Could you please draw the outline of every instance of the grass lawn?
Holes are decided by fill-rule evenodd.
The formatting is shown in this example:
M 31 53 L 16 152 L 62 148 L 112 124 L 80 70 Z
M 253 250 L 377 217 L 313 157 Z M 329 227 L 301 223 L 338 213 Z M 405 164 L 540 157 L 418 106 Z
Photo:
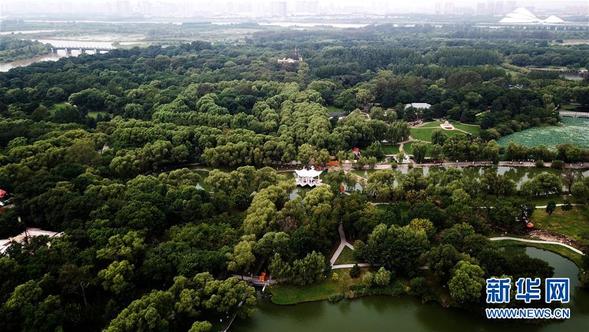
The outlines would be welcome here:
M 382 146 L 383 152 L 388 155 L 397 154 L 399 153 L 399 145 L 392 145 L 388 144 Z
M 348 247 L 344 247 L 344 248 L 340 255 L 336 261 L 335 263 L 336 265 L 341 264 L 350 264 L 357 263 L 357 262 L 353 255 L 353 250 Z
M 327 108 L 330 114 L 333 113 L 337 113 L 344 112 L 344 110 L 340 108 L 338 108 L 334 106 L 327 106 Z
M 571 211 L 564 211 L 559 207 L 552 215 L 548 215 L 543 209 L 536 209 L 531 218 L 536 228 L 553 232 L 564 235 L 579 242 L 583 245 L 589 245 L 589 207 L 585 206 L 575 206 Z
M 480 126 L 471 124 L 467 124 L 455 121 L 450 121 L 451 124 L 456 128 L 467 132 L 477 137 L 480 133 Z
M 413 152 L 412 145 L 413 143 L 409 142 L 411 143 L 407 143 L 403 145 L 403 149 L 405 154 L 412 154 Z
M 506 248 L 511 247 L 533 247 L 553 252 L 569 259 L 575 263 L 579 268 L 582 268 L 583 262 L 583 257 L 579 254 L 573 251 L 561 246 L 550 244 L 527 243 L 510 240 L 505 240 L 503 241 L 496 241 L 499 245 Z
M 334 282 L 331 278 L 315 284 L 303 286 L 283 285 L 275 285 L 270 287 L 269 289 L 272 295 L 272 302 L 281 305 L 289 305 L 306 302 L 325 300 L 329 298 L 332 295 L 342 294 L 346 292 L 350 286 L 361 283 L 362 276 L 361 276 L 353 280 L 349 275 L 349 269 L 338 270 L 332 272 L 338 275 L 338 280 Z
M 411 137 L 417 140 L 419 140 L 431 142 L 431 136 L 434 130 L 438 129 L 442 130 L 440 126 L 442 122 L 440 121 L 431 121 L 433 122 L 428 122 L 419 127 L 410 129 Z M 455 128 L 462 130 L 476 136 L 480 135 L 480 126 L 471 124 L 467 124 L 456 121 L 450 121 Z M 445 134 L 450 137 L 458 135 L 463 135 L 464 133 L 456 130 L 452 131 L 444 130 Z
M 442 130 L 440 127 L 428 128 L 423 128 L 419 127 L 421 128 L 411 128 L 410 131 L 411 137 L 414 139 L 424 141 L 431 142 L 431 137 L 434 130 Z M 444 130 L 442 131 L 447 135 L 445 136 L 451 137 L 459 135 L 464 135 L 464 133 L 456 130 L 452 131 L 448 130 Z M 470 128 L 469 130 L 475 130 L 471 128 Z
M 411 128 L 410 130 L 410 134 L 413 139 L 431 142 L 431 137 L 434 130 L 438 130 L 435 128 Z

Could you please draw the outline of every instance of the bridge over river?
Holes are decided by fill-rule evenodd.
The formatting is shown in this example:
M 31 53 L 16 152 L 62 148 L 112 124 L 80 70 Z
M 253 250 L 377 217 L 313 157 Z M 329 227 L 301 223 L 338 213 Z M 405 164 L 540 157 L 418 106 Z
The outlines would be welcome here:
M 37 40 L 42 43 L 51 45 L 52 53 L 56 53 L 61 50 L 65 51 L 66 55 L 71 55 L 73 51 L 77 51 L 81 54 L 90 53 L 96 54 L 101 53 L 106 53 L 117 48 L 110 42 L 82 41 L 76 40 Z

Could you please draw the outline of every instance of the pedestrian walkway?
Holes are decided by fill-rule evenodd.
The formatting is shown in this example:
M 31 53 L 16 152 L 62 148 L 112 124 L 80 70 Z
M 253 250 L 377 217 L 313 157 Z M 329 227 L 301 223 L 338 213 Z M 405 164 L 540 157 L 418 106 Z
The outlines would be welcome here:
M 344 249 L 346 247 L 350 248 L 351 250 L 355 250 L 354 249 L 353 245 L 348 242 L 345 236 L 344 230 L 343 228 L 343 224 L 340 223 L 338 227 L 338 231 L 340 238 L 340 243 L 338 247 L 332 256 L 330 260 L 330 264 L 333 266 Z
M 556 245 L 564 247 L 576 253 L 584 256 L 584 253 L 582 251 L 567 244 L 562 243 L 553 241 L 537 240 L 526 239 L 514 237 L 494 237 L 489 239 L 492 241 L 502 241 L 509 240 L 521 242 L 526 243 L 547 244 Z

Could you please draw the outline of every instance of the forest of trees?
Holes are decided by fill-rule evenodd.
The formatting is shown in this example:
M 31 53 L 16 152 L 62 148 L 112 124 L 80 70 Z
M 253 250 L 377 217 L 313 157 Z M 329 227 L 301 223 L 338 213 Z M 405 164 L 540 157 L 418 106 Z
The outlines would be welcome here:
M 559 193 L 564 186 L 561 177 L 546 173 L 537 176 L 518 189 L 513 181 L 492 171 L 474 179 L 455 169 L 432 171 L 426 176 L 417 168 L 404 175 L 396 171 L 377 171 L 369 175 L 364 192 L 341 195 L 340 185 L 353 186 L 354 180 L 339 171 L 324 174 L 325 185 L 293 197 L 294 182 L 289 173 L 279 173 L 276 168 L 295 161 L 319 165 L 348 156 L 353 147 L 362 147 L 369 157 L 382 159 L 381 142 L 398 143 L 408 139 L 410 114 L 403 105 L 413 102 L 428 102 L 433 108 L 417 116 L 424 119 L 445 118 L 482 125 L 481 136 L 435 137 L 433 145 L 438 157 L 454 160 L 559 160 L 569 162 L 588 160 L 588 152 L 568 144 L 555 151 L 513 145 L 501 150 L 494 139 L 529 127 L 558 123 L 555 105 L 573 102 L 587 105 L 588 83 L 512 75 L 500 64 L 525 60 L 520 55 L 539 49 L 551 55 L 550 45 L 471 39 L 435 42 L 415 34 L 396 39 L 387 34 L 389 28 L 373 27 L 357 33 L 280 31 L 255 34 L 245 45 L 199 42 L 163 48 L 155 46 L 35 64 L 0 74 L 0 187 L 12 194 L 14 207 L 0 213 L 0 234 L 5 239 L 33 226 L 65 233 L 59 238 L 36 237 L 27 243 L 12 245 L 0 258 L 0 318 L 6 331 L 102 330 L 113 331 L 208 331 L 222 318 L 233 312 L 245 317 L 256 307 L 255 289 L 236 276 L 268 271 L 288 284 L 307 285 L 330 277 L 328 256 L 339 239 L 337 229 L 341 222 L 351 240 L 356 241 L 358 259 L 383 267 L 365 276 L 367 286 L 384 288 L 394 277 L 408 280 L 414 292 L 428 299 L 435 298 L 432 284 L 424 284 L 424 278 L 448 289 L 453 306 L 467 307 L 481 303 L 480 282 L 487 276 L 551 276 L 552 270 L 545 262 L 505 252 L 486 238 L 496 232 L 522 233 L 525 229 L 523 215 L 529 199 Z M 589 50 L 573 47 L 561 57 L 561 65 L 587 64 Z M 589 188 L 586 178 L 573 178 L 569 188 L 577 200 L 586 199 Z M 282 66 L 275 60 L 292 51 L 296 45 L 306 60 L 295 66 Z M 189 167 L 194 163 L 212 168 L 207 174 Z M 434 275 L 425 275 L 422 265 L 433 267 Z M 378 209 L 368 201 L 391 203 Z

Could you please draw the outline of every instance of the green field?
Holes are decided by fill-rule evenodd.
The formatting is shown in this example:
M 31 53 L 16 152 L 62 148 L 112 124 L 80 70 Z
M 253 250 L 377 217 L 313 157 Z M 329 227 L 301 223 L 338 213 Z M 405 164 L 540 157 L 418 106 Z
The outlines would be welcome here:
M 392 145 L 388 144 L 382 146 L 383 152 L 388 155 L 392 155 L 400 153 L 399 152 L 399 145 Z
M 479 125 L 467 124 L 455 121 L 450 121 L 451 124 L 456 128 L 469 133 L 477 137 L 480 133 L 480 127 Z
M 353 250 L 348 247 L 345 247 L 338 258 L 335 263 L 336 265 L 341 264 L 350 264 L 357 263 L 356 259 L 354 257 Z
M 575 206 L 571 211 L 564 211 L 559 207 L 552 215 L 548 215 L 543 209 L 536 209 L 533 214 L 531 219 L 536 228 L 549 231 L 563 235 L 576 241 L 583 245 L 589 245 L 589 207 L 585 206 Z
M 331 113 L 337 113 L 344 112 L 344 110 L 340 108 L 333 106 L 328 106 L 326 107 L 331 115 Z
M 577 118 L 563 117 L 561 126 L 549 126 L 532 128 L 503 137 L 497 141 L 500 146 L 506 146 L 512 142 L 529 147 L 533 147 L 543 145 L 550 148 L 553 148 L 560 144 L 571 143 L 584 148 L 589 148 L 589 119 Z
M 442 121 L 433 121 L 422 124 L 422 126 L 410 129 L 411 137 L 416 140 L 431 142 L 431 137 L 434 130 L 443 130 L 440 126 L 442 123 Z M 448 130 L 444 130 L 445 134 L 450 137 L 458 135 L 463 135 L 467 132 L 475 136 L 479 135 L 480 131 L 480 127 L 477 125 L 465 124 L 460 122 L 452 121 L 451 122 L 457 130 L 450 131 Z
M 299 303 L 326 300 L 332 295 L 342 294 L 346 292 L 350 286 L 360 283 L 362 279 L 361 276 L 353 280 L 349 275 L 349 269 L 335 270 L 333 273 L 338 275 L 338 280 L 334 281 L 330 278 L 321 282 L 310 285 L 303 286 L 283 285 L 270 286 L 270 291 L 272 295 L 272 302 L 281 305 L 290 305 Z

